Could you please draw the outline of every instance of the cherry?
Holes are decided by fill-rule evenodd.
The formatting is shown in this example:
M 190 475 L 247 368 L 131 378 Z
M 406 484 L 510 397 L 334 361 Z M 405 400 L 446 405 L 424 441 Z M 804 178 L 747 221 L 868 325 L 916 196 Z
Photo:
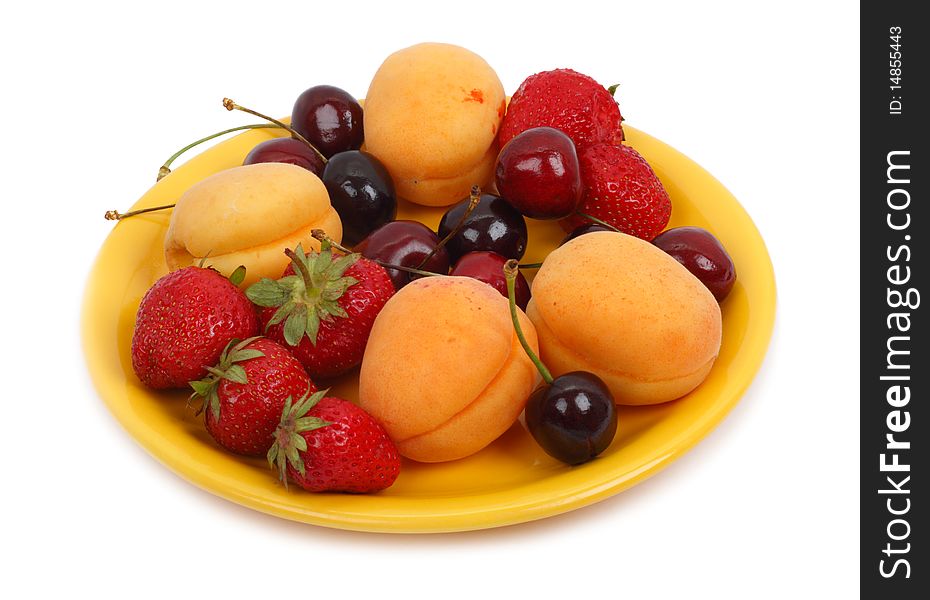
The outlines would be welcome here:
M 444 247 L 435 252 L 424 265 L 420 264 L 439 245 L 439 238 L 434 232 L 420 222 L 405 220 L 399 220 L 387 223 L 374 231 L 355 246 L 355 250 L 367 258 L 384 263 L 418 269 L 445 275 L 448 271 L 450 262 L 448 253 Z M 396 269 L 386 267 L 397 291 L 418 276 Z
M 616 229 L 596 223 L 586 223 L 577 227 L 573 230 L 561 241 L 559 245 L 563 245 L 569 241 L 585 234 L 600 231 L 609 231 L 616 232 Z
M 258 143 L 249 153 L 243 162 L 244 165 L 274 162 L 291 164 L 305 168 L 319 177 L 323 174 L 325 166 L 319 155 L 310 148 L 303 142 L 293 138 L 275 138 Z
M 730 292 L 736 280 L 736 272 L 732 259 L 717 239 L 708 231 L 698 227 L 678 227 L 666 231 L 655 237 L 652 243 L 673 257 L 701 281 L 712 293 L 718 302 L 722 302 Z
M 589 372 L 573 371 L 562 375 L 537 389 L 528 400 L 525 411 L 526 424 L 532 436 L 549 455 L 568 464 L 575 465 L 587 462 L 605 450 L 610 444 L 616 433 L 618 418 L 613 398 L 605 383 L 597 376 Z
M 520 259 L 525 252 L 527 243 L 527 229 L 524 217 L 512 206 L 501 197 L 489 194 L 481 194 L 475 207 L 469 215 L 465 216 L 469 203 L 469 198 L 450 207 L 441 219 L 439 226 L 439 237 L 444 238 L 455 232 L 446 244 L 450 256 L 456 260 L 469 252 L 478 251 L 491 251 L 508 258 Z
M 395 218 L 397 209 L 395 190 L 390 174 L 381 162 L 371 154 L 355 150 L 350 150 L 332 156 L 326 165 L 322 175 L 322 179 L 328 191 L 332 205 L 339 215 L 343 226 L 343 243 L 352 247 L 373 231 Z
M 306 90 L 298 96 L 292 111 L 291 126 L 308 140 L 328 159 L 340 152 L 360 149 L 364 139 L 362 107 L 354 97 L 340 88 L 328 85 L 317 85 Z
M 557 129 L 549 127 L 536 127 L 522 132 L 507 143 L 499 153 L 496 166 L 496 182 L 498 191 L 505 199 L 525 216 L 538 219 L 556 219 L 565 217 L 575 212 L 582 196 L 582 186 L 578 156 L 573 142 L 566 134 Z
M 503 296 L 507 297 L 507 288 L 506 279 L 503 272 L 503 267 L 508 259 L 496 253 L 485 251 L 474 251 L 466 254 L 458 260 L 449 275 L 471 277 L 488 284 L 500 292 Z M 516 304 L 525 311 L 530 298 L 530 288 L 522 273 L 517 273 L 515 285 L 515 292 Z
M 612 394 L 602 380 L 592 373 L 579 371 L 570 372 L 554 378 L 526 341 L 517 316 L 515 297 L 515 283 L 519 268 L 515 260 L 508 260 L 503 269 L 507 284 L 512 322 L 520 343 L 541 374 L 545 383 L 534 391 L 528 400 L 525 411 L 525 419 L 529 432 L 541 447 L 551 456 L 570 465 L 577 465 L 591 460 L 607 448 L 616 434 L 618 418 Z

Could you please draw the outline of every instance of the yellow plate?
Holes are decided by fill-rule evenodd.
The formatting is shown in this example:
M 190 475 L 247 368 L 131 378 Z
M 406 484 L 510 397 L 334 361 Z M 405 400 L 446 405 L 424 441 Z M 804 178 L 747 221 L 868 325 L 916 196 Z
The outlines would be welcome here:
M 83 308 L 83 344 L 89 371 L 101 397 L 119 422 L 146 450 L 178 474 L 210 492 L 259 511 L 302 522 L 344 529 L 392 532 L 442 532 L 488 528 L 539 519 L 591 504 L 628 488 L 668 465 L 706 435 L 734 406 L 755 375 L 766 352 L 774 322 L 775 289 L 772 265 L 758 230 L 735 198 L 705 170 L 671 147 L 626 125 L 629 143 L 647 157 L 674 200 L 671 226 L 696 225 L 715 233 L 735 261 L 739 280 L 723 306 L 723 336 L 721 354 L 707 380 L 695 392 L 677 401 L 653 407 L 621 407 L 617 437 L 604 455 L 581 467 L 564 466 L 542 452 L 519 422 L 488 448 L 471 457 L 450 463 L 426 465 L 405 460 L 400 477 L 390 489 L 374 495 L 316 494 L 281 487 L 263 459 L 246 459 L 221 451 L 185 404 L 186 392 L 154 392 L 142 386 L 132 372 L 129 350 L 135 313 L 143 294 L 166 270 L 161 247 L 169 216 L 166 212 L 138 216 L 116 225 L 101 249 L 88 281 Z M 253 145 L 273 135 L 266 130 L 249 131 L 202 153 L 157 184 L 136 203 L 135 208 L 172 203 L 187 187 L 215 172 L 238 165 Z M 540 262 L 564 235 L 556 223 L 530 220 L 530 243 L 524 262 Z M 443 210 L 402 204 L 397 218 L 417 219 L 435 228 Z M 354 373 L 335 384 L 335 392 L 352 400 L 356 397 L 357 377 Z

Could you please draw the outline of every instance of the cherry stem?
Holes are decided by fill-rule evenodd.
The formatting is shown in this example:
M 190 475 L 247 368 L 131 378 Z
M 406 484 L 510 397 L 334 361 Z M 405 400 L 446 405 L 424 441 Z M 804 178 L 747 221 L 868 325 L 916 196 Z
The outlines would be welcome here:
M 442 274 L 404 266 L 392 264 L 381 260 L 366 257 L 367 259 L 383 267 L 419 275 L 424 276 L 446 276 Z M 321 242 L 325 241 L 338 250 L 348 254 L 354 252 L 345 247 L 325 234 L 325 231 L 318 229 L 313 229 L 310 235 Z
M 517 312 L 515 297 L 515 281 L 519 270 L 519 266 L 516 260 L 510 259 L 505 264 L 503 268 L 507 286 L 510 311 L 513 324 L 516 334 L 524 350 L 536 367 L 545 382 L 551 385 L 553 381 L 552 375 L 535 352 L 531 348 L 526 340 L 520 324 Z
M 166 205 L 141 209 L 136 210 L 125 213 L 120 213 L 115 210 L 109 210 L 105 212 L 105 220 L 119 220 L 141 214 L 156 211 L 173 208 L 176 204 L 169 204 L 171 205 Z
M 520 263 L 519 268 L 524 269 L 539 269 L 544 264 L 542 263 L 529 263 L 527 264 L 521 264 Z
M 420 263 L 416 268 L 421 268 L 463 228 L 467 219 L 474 210 L 479 202 L 481 193 L 479 185 L 474 185 L 471 189 L 469 203 L 464 213 L 456 225 L 432 250 Z
M 242 107 L 229 98 L 223 98 L 223 105 L 228 111 L 238 110 L 266 120 L 290 132 L 296 138 L 304 143 L 316 153 L 324 165 L 328 163 L 327 158 L 308 140 L 290 126 L 278 120 L 248 108 Z
M 286 248 L 284 252 L 293 263 L 295 270 L 299 272 L 304 282 L 306 290 L 309 290 L 312 286 L 312 282 L 310 274 L 305 264 L 295 252 L 289 248 Z
M 423 276 L 436 277 L 445 277 L 446 275 L 401 265 L 396 265 L 376 259 L 368 259 L 385 268 L 391 269 L 395 269 L 400 271 Z
M 159 170 L 156 181 L 159 181 L 172 172 L 170 167 L 173 162 L 184 153 L 200 144 L 204 143 L 213 139 L 233 132 L 245 130 L 265 128 L 278 128 L 278 125 L 268 124 L 251 124 L 230 128 L 205 137 L 193 142 L 182 148 L 166 160 Z
M 622 233 L 622 231 L 616 227 L 602 220 L 582 212 L 576 212 L 577 215 L 581 217 L 603 226 L 607 227 L 613 231 Z
M 333 247 L 342 252 L 349 254 L 353 253 L 353 251 L 347 248 L 327 235 L 325 231 L 321 229 L 313 229 L 311 232 L 311 236 L 315 239 L 321 242 L 328 242 Z

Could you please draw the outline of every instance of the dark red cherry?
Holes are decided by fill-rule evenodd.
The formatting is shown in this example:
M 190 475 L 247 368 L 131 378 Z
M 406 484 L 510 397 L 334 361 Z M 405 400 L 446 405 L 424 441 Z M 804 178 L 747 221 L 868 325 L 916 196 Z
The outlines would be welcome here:
M 242 165 L 274 162 L 291 164 L 305 168 L 320 177 L 324 170 L 324 165 L 318 154 L 305 143 L 297 139 L 286 137 L 269 139 L 258 144 L 249 152 Z
M 549 127 L 536 127 L 522 132 L 507 143 L 499 153 L 496 165 L 496 183 L 499 194 L 525 216 L 538 219 L 556 219 L 565 217 L 575 212 L 582 195 L 582 186 L 578 156 L 573 142 L 566 134 L 557 129 Z
M 449 275 L 471 277 L 488 284 L 495 288 L 506 298 L 508 294 L 506 280 L 503 267 L 507 259 L 497 253 L 485 251 L 474 251 L 466 254 L 459 259 Z M 515 302 L 521 309 L 525 310 L 530 299 L 530 288 L 522 273 L 518 273 L 515 282 Z
M 363 120 L 362 108 L 354 97 L 342 89 L 328 85 L 318 85 L 305 90 L 297 99 L 292 110 L 291 127 L 310 141 L 325 157 L 329 158 L 339 152 L 359 149 L 364 141 Z
M 397 207 L 394 185 L 390 175 L 382 163 L 371 154 L 355 150 L 337 153 L 330 158 L 322 174 L 322 179 L 329 193 L 331 202 L 341 219 L 343 230 L 342 243 L 349 246 L 355 245 L 373 231 L 395 218 Z
M 563 245 L 569 241 L 585 234 L 598 231 L 607 231 L 614 232 L 615 230 L 603 225 L 592 222 L 587 223 L 577 227 L 573 230 L 561 241 L 559 245 Z
M 520 259 L 525 252 L 527 241 L 527 227 L 523 215 L 501 197 L 489 194 L 482 194 L 476 207 L 466 219 L 464 224 L 446 245 L 451 259 L 456 260 L 468 252 L 479 251 L 491 251 L 508 258 Z M 469 203 L 468 198 L 449 208 L 442 218 L 439 225 L 439 235 L 442 240 L 455 229 L 465 213 Z
M 679 227 L 665 231 L 654 238 L 652 243 L 673 257 L 701 281 L 713 294 L 719 303 L 730 293 L 736 279 L 736 272 L 732 259 L 717 239 L 707 230 L 697 227 Z
M 526 424 L 532 436 L 549 455 L 570 465 L 576 465 L 589 461 L 606 449 L 614 438 L 617 428 L 617 412 L 611 392 L 600 378 L 589 372 L 575 371 L 557 377 L 548 385 L 544 384 L 533 393 L 527 402 L 525 413 Z
M 370 234 L 353 248 L 367 258 L 391 264 L 420 269 L 445 275 L 448 271 L 450 262 L 448 253 L 444 247 L 434 254 L 425 265 L 420 266 L 421 261 L 440 243 L 437 234 L 421 223 L 415 221 L 399 220 L 387 223 Z M 386 268 L 397 291 L 408 283 L 419 276 L 393 269 Z

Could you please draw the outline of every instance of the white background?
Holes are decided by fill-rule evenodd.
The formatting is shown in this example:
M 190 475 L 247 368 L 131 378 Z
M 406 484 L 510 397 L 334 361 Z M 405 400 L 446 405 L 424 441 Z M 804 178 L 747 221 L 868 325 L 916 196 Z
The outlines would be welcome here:
M 3 301 L 2 481 L 0 595 L 8 598 L 62 596 L 186 597 L 215 591 L 227 597 L 380 593 L 408 597 L 520 596 L 585 598 L 598 591 L 625 598 L 846 598 L 858 590 L 858 288 L 859 6 L 840 2 L 723 3 L 719 2 L 535 2 L 530 10 L 507 2 L 428 3 L 228 2 L 199 2 L 31 4 L 2 9 L 2 106 Z M 619 97 L 627 122 L 673 145 L 714 173 L 743 203 L 761 230 L 775 264 L 779 297 L 777 325 L 767 360 L 750 390 L 724 423 L 685 457 L 643 484 L 590 508 L 540 522 L 493 531 L 425 537 L 346 533 L 286 522 L 225 502 L 182 481 L 141 450 L 107 412 L 86 375 L 78 337 L 79 304 L 89 265 L 111 226 L 101 218 L 105 208 L 127 208 L 151 185 L 156 169 L 173 150 L 199 136 L 245 121 L 220 108 L 223 95 L 276 115 L 287 114 L 296 95 L 311 84 L 332 83 L 361 96 L 380 61 L 393 50 L 427 39 L 463 44 L 488 59 L 510 93 L 532 72 L 565 66 L 621 86 Z

